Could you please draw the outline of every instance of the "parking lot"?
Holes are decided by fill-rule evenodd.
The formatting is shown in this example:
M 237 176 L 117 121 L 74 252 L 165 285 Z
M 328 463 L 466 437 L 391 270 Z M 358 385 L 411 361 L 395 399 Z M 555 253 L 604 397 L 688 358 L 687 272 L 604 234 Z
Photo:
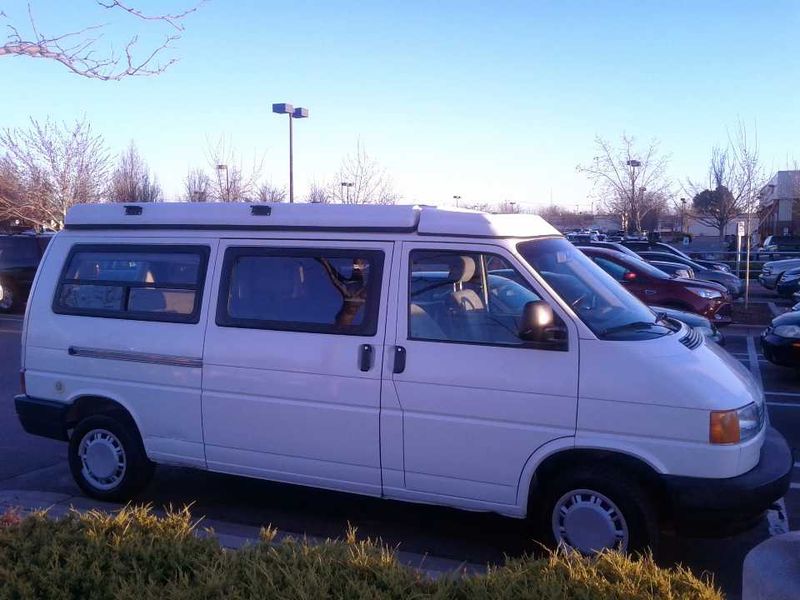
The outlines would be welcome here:
M 500 562 L 506 554 L 514 555 L 537 548 L 522 522 L 493 515 L 468 513 L 439 507 L 427 507 L 188 470 L 162 467 L 140 499 L 158 506 L 193 503 L 193 514 L 242 525 L 272 524 L 282 531 L 325 537 L 341 536 L 349 523 L 358 526 L 361 534 L 378 537 L 403 550 L 477 564 Z M 0 490 L 25 490 L 81 496 L 66 467 L 66 444 L 26 435 L 18 424 L 10 397 L 17 391 L 21 316 L 0 316 L 0 388 L 5 399 L 0 408 Z M 667 535 L 661 549 L 661 560 L 666 564 L 681 562 L 700 572 L 710 572 L 732 597 L 737 597 L 741 575 L 741 562 L 749 549 L 772 534 L 800 529 L 800 463 L 795 463 L 793 486 L 781 504 L 758 525 L 745 533 L 720 539 Z M 758 338 L 761 327 L 732 326 L 726 329 L 726 349 L 763 382 L 771 421 L 787 437 L 794 448 L 800 449 L 800 376 L 794 371 L 769 364 L 761 355 Z

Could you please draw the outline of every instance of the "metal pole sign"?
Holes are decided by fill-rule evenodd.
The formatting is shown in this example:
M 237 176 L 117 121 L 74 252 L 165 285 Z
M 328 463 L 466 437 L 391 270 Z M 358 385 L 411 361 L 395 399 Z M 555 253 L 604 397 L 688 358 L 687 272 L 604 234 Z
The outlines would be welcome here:
M 737 276 L 741 278 L 741 258 L 742 242 L 742 238 L 745 234 L 745 223 L 742 221 L 737 221 L 737 230 L 736 253 L 737 251 L 736 260 L 736 266 Z

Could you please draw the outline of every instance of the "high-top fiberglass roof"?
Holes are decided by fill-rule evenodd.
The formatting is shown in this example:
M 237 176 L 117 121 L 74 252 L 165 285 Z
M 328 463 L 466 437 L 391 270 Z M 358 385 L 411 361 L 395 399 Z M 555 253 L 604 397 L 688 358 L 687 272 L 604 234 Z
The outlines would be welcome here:
M 72 207 L 66 216 L 66 229 L 173 229 L 182 228 L 211 230 L 218 229 L 374 231 L 414 233 L 429 235 L 484 237 L 534 237 L 546 235 L 559 235 L 558 231 L 539 216 L 523 214 L 491 214 L 478 211 L 411 205 L 380 206 L 376 205 L 207 203 L 180 203 L 163 202 L 127 204 L 83 204 Z

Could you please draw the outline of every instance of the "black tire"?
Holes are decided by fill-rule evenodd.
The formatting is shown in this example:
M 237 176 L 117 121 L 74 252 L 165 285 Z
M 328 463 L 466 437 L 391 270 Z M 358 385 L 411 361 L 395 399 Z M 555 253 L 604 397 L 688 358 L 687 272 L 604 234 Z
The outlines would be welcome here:
M 3 289 L 0 292 L 0 313 L 9 313 L 17 311 L 20 306 L 20 295 L 18 286 L 12 281 L 8 279 L 0 279 L 0 285 Z
M 542 540 L 551 547 L 557 547 L 560 542 L 573 547 L 568 540 L 558 539 L 555 530 L 557 523 L 563 523 L 563 512 L 557 517 L 554 513 L 562 504 L 562 499 L 573 491 L 586 490 L 598 493 L 613 503 L 624 521 L 628 533 L 626 545 L 615 548 L 630 554 L 642 554 L 649 549 L 656 554 L 659 532 L 657 513 L 652 500 L 639 483 L 632 479 L 621 470 L 608 467 L 589 468 L 580 467 L 560 474 L 545 484 L 540 499 L 539 529 Z M 575 547 L 584 554 L 593 554 L 585 548 Z M 585 494 L 580 498 L 589 498 Z M 577 516 L 579 522 L 582 516 Z
M 88 496 L 105 501 L 128 501 L 144 488 L 152 477 L 155 465 L 148 459 L 140 436 L 134 427 L 117 418 L 107 415 L 94 415 L 81 420 L 74 429 L 69 442 L 68 459 L 71 472 L 77 484 Z M 103 478 L 99 476 L 95 477 L 90 468 L 90 463 L 84 464 L 82 452 L 86 453 L 86 448 L 81 449 L 85 437 L 87 446 L 97 446 L 94 462 L 114 472 L 105 478 L 106 484 L 100 483 Z M 122 454 L 121 465 L 119 456 L 120 450 Z M 91 432 L 92 439 L 87 438 Z

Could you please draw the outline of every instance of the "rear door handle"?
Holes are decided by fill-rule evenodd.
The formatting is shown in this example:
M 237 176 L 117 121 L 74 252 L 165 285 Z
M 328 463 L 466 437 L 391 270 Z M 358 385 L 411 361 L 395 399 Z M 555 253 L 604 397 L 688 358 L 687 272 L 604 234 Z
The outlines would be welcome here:
M 360 346 L 359 357 L 359 367 L 362 372 L 366 372 L 370 370 L 372 366 L 373 358 L 373 347 L 368 344 L 363 344 Z
M 395 346 L 394 351 L 394 358 L 393 373 L 398 374 L 403 373 L 405 369 L 406 365 L 406 351 L 404 347 L 400 346 Z
M 655 290 L 651 290 L 645 289 L 644 291 L 645 295 L 655 295 L 657 292 Z

